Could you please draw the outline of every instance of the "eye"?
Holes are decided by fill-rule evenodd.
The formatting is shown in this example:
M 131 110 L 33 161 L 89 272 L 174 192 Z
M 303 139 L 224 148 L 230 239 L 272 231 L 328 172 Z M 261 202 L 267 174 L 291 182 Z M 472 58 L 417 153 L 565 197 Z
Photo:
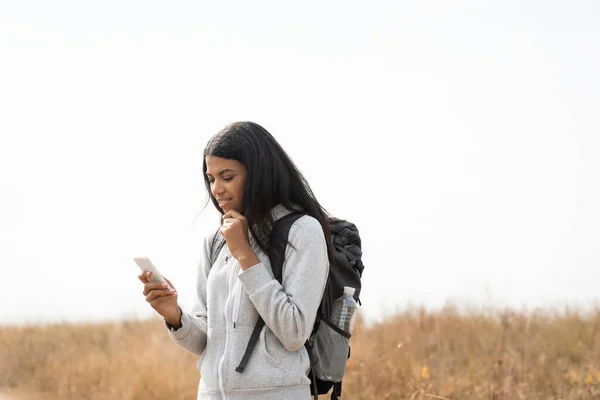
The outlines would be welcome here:
M 214 183 L 214 178 L 210 177 L 209 176 L 208 181 L 211 185 L 212 184 Z
M 230 181 L 234 178 L 231 176 L 227 176 L 229 177 L 224 177 L 222 178 L 226 181 Z

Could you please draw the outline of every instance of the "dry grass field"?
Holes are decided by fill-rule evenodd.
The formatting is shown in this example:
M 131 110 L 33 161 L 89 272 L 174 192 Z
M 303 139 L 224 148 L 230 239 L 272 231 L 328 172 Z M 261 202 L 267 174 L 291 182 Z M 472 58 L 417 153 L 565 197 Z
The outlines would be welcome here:
M 344 399 L 422 399 L 600 399 L 600 310 L 585 316 L 575 311 L 542 311 L 525 314 L 511 311 L 487 311 L 460 313 L 452 306 L 433 313 L 415 309 L 398 315 L 380 324 L 368 327 L 359 322 L 352 340 L 352 354 L 344 383 Z M 77 325 L 66 324 L 28 327 L 0 327 L 0 393 L 7 393 L 21 399 L 195 399 L 199 375 L 195 366 L 195 358 L 172 343 L 159 320 Z

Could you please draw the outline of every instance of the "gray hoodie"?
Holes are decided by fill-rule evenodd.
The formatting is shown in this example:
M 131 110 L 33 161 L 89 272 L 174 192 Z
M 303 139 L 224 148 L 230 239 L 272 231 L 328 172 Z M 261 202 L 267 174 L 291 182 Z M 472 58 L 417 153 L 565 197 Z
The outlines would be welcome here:
M 310 398 L 310 381 L 307 376 L 309 360 L 304 344 L 311 332 L 326 282 L 329 267 L 326 245 L 321 225 L 314 217 L 303 216 L 290 228 L 289 241 L 293 247 L 287 246 L 281 285 L 273 277 L 268 256 L 261 251 L 251 237 L 250 242 L 261 263 L 243 271 L 225 244 L 213 265 L 209 265 L 211 235 L 204 240 L 202 261 L 199 266 L 197 286 L 198 300 L 191 313 L 183 312 L 181 319 L 182 326 L 177 330 L 170 328 L 169 333 L 174 341 L 189 352 L 200 357 L 197 365 L 201 373 L 198 396 L 201 400 L 298 399 L 306 400 Z M 266 325 L 244 371 L 238 374 L 235 370 L 242 358 L 259 313 Z M 276 221 L 291 212 L 280 205 L 273 208 L 273 216 Z

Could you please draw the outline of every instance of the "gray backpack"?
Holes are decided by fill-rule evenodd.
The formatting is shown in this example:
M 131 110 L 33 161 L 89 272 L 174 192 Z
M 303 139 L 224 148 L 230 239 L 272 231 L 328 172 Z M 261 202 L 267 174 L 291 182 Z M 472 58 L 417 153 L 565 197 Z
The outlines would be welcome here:
M 311 380 L 311 395 L 318 400 L 318 394 L 326 394 L 333 388 L 330 398 L 334 400 L 341 396 L 342 382 L 347 360 L 350 356 L 350 335 L 337 327 L 331 320 L 332 307 L 335 300 L 343 295 L 344 285 L 355 288 L 354 298 L 360 303 L 361 278 L 364 267 L 361 260 L 362 255 L 360 235 L 355 225 L 347 221 L 331 218 L 329 222 L 334 250 L 334 262 L 330 265 L 328 278 L 324 293 L 312 332 L 305 345 L 310 359 L 311 367 L 308 375 Z M 273 229 L 269 237 L 269 242 L 271 250 L 270 259 L 271 266 L 275 279 L 281 283 L 283 266 L 290 228 L 304 213 L 294 212 L 275 222 Z M 245 352 L 236 371 L 242 374 L 253 351 L 265 322 L 259 316 Z M 212 266 L 225 242 L 222 236 L 217 233 L 212 242 L 210 261 Z

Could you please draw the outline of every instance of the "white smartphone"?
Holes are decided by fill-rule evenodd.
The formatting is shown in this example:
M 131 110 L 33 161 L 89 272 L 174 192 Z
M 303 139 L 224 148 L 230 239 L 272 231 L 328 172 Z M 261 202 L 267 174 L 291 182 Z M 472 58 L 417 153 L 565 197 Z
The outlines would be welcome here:
M 148 271 L 152 272 L 150 279 L 151 282 L 168 283 L 161 274 L 148 257 L 137 257 L 133 259 L 138 266 L 139 266 L 140 270 L 144 272 Z

